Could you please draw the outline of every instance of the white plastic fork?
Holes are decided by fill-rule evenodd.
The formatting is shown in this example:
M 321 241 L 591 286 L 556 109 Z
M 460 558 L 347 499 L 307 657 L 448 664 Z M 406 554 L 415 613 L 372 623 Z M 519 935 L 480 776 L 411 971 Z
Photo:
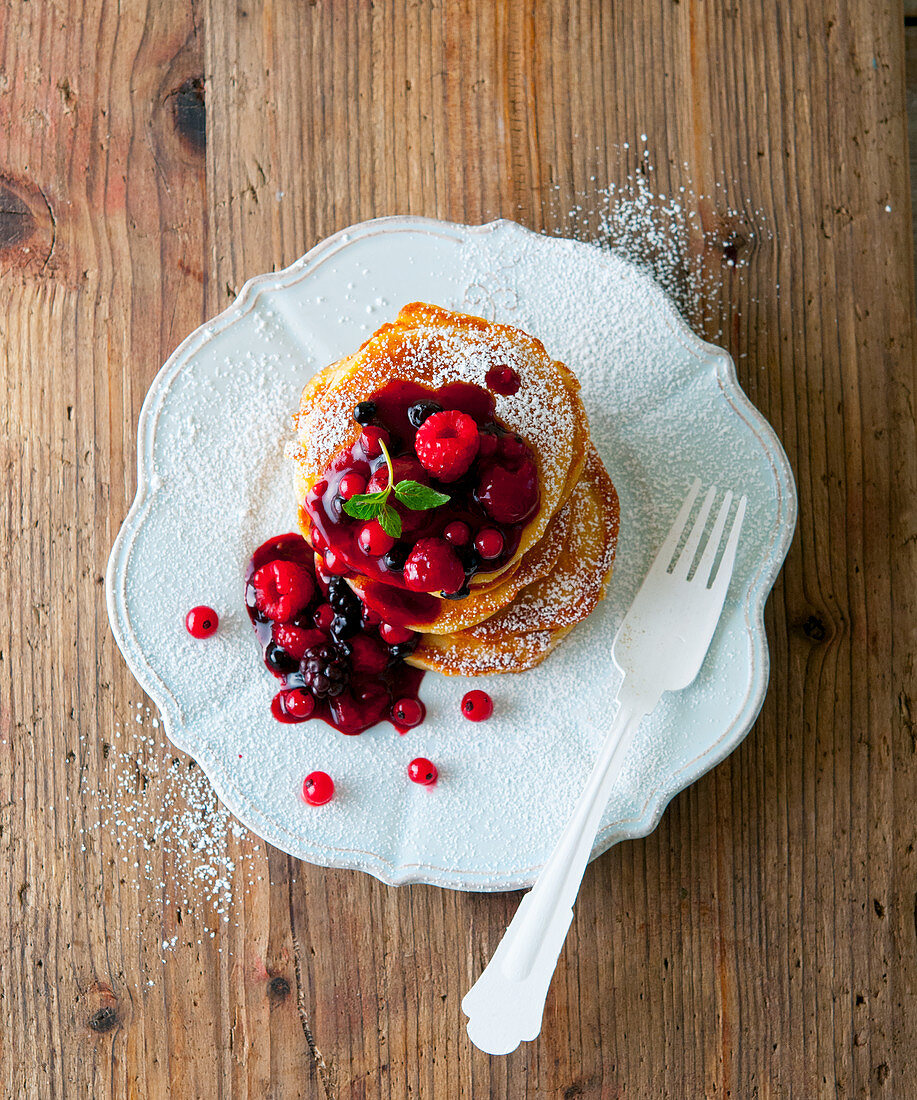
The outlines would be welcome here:
M 523 1041 L 533 1040 L 540 1032 L 546 995 L 572 919 L 574 904 L 609 794 L 641 720 L 655 708 L 664 692 L 680 690 L 692 683 L 700 670 L 722 612 L 733 569 L 748 498 L 741 497 L 714 576 L 714 569 L 733 499 L 732 492 L 726 492 L 696 569 L 691 572 L 718 491 L 715 485 L 708 490 L 681 552 L 675 557 L 702 485 L 696 479 L 615 637 L 611 653 L 624 678 L 617 695 L 618 708 L 604 744 L 570 820 L 530 892 L 523 899 L 488 966 L 462 1001 L 469 1037 L 478 1048 L 494 1056 L 510 1053 Z

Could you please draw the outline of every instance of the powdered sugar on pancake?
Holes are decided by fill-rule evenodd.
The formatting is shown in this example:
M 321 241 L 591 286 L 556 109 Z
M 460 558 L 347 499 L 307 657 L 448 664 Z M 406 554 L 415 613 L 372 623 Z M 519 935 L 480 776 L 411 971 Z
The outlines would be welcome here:
M 471 591 L 488 586 L 539 542 L 554 514 L 565 502 L 579 474 L 590 431 L 577 380 L 563 363 L 552 360 L 539 340 L 518 329 L 416 301 L 403 307 L 393 324 L 383 325 L 356 353 L 328 367 L 304 388 L 298 420 L 299 446 L 293 452 L 299 498 L 323 475 L 336 454 L 353 445 L 362 428 L 352 419 L 354 406 L 371 398 L 393 380 L 411 381 L 435 390 L 452 383 L 471 383 L 487 391 L 487 374 L 496 368 L 510 368 L 518 376 L 519 388 L 512 396 L 493 393 L 496 418 L 508 429 L 519 434 L 532 450 L 538 467 L 540 494 L 538 510 L 525 524 L 513 557 L 495 573 L 478 572 L 470 583 Z M 514 590 L 505 590 L 505 603 L 513 597 Z
M 500 613 L 472 628 L 469 632 L 479 638 L 497 637 L 512 632 L 526 633 L 572 625 L 580 621 L 591 612 L 603 596 L 608 576 L 612 568 L 616 546 L 617 523 L 615 514 L 614 535 L 609 534 L 609 514 L 590 512 L 585 520 L 580 519 L 579 536 L 556 569 L 545 579 L 522 589 L 513 602 Z M 574 532 L 577 524 L 576 513 L 582 516 L 584 499 L 591 489 L 581 481 L 567 506 L 574 513 Z M 601 548 L 598 554 L 584 553 L 581 548 L 584 543 Z
M 557 631 L 542 630 L 518 635 L 497 641 L 462 634 L 447 642 L 444 638 L 433 637 L 425 640 L 423 647 L 410 659 L 410 663 L 450 675 L 476 676 L 502 672 L 515 672 L 538 665 L 568 632 L 565 628 Z
M 421 660 L 426 660 L 432 650 L 434 666 L 446 672 L 460 671 L 470 675 L 524 669 L 539 663 L 571 627 L 591 613 L 602 598 L 615 555 L 618 525 L 618 502 L 616 492 L 596 452 L 591 448 L 583 476 L 557 520 L 569 519 L 570 530 L 557 564 L 549 574 L 525 587 L 505 609 L 478 624 L 446 637 L 420 641 Z
M 522 436 L 538 454 L 546 481 L 562 481 L 569 465 L 569 452 L 556 441 L 571 438 L 576 431 L 578 410 L 566 385 L 541 373 L 549 360 L 540 342 L 516 330 L 489 324 L 475 332 L 463 326 L 439 324 L 435 327 L 424 325 L 399 334 L 396 357 L 385 338 L 389 325 L 367 343 L 353 360 L 360 362 L 360 374 L 330 387 L 301 421 L 299 436 L 308 467 L 324 467 L 332 455 L 353 442 L 359 431 L 352 418 L 352 408 L 392 379 L 419 380 L 435 389 L 459 380 L 486 388 L 486 374 L 495 367 L 509 366 L 518 374 L 522 383 L 517 393 L 510 396 L 495 394 L 495 412 L 499 420 Z

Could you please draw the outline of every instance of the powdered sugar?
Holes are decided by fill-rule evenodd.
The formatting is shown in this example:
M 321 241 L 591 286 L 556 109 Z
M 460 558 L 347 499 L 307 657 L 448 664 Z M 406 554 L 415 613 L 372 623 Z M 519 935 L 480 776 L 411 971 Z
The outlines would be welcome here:
M 218 800 L 207 777 L 191 758 L 176 755 L 149 706 L 132 702 L 132 719 L 124 727 L 116 725 L 103 747 L 107 780 L 92 795 L 99 808 L 99 817 L 84 834 L 83 851 L 91 834 L 110 836 L 118 872 L 133 879 L 146 897 L 170 911 L 201 911 L 223 923 L 231 922 L 234 897 L 239 890 L 248 891 L 260 876 L 254 862 L 263 848 Z M 175 946 L 178 936 L 163 941 L 163 951 Z
M 571 439 L 576 429 L 576 406 L 565 388 L 552 373 L 539 370 L 545 357 L 536 343 L 495 326 L 481 332 L 422 324 L 398 337 L 396 358 L 385 336 L 372 339 L 350 363 L 351 369 L 360 369 L 359 383 L 350 378 L 336 383 L 315 401 L 315 406 L 300 421 L 299 432 L 302 455 L 314 476 L 325 468 L 331 456 L 349 444 L 357 431 L 353 424 L 352 409 L 358 401 L 365 400 L 391 379 L 421 380 L 434 389 L 459 381 L 486 387 L 485 377 L 494 367 L 509 366 L 519 374 L 524 382 L 515 395 L 495 395 L 496 417 L 523 436 L 542 459 L 544 480 L 549 483 L 562 483 L 571 459 L 570 447 L 558 446 L 558 441 Z
M 141 472 L 141 496 L 114 551 L 108 587 L 116 635 L 132 667 L 163 710 L 170 736 L 199 760 L 227 805 L 264 838 L 306 860 L 365 869 L 390 881 L 426 880 L 465 888 L 496 889 L 530 882 L 582 784 L 582 760 L 594 754 L 618 681 L 606 655 L 611 635 L 692 473 L 730 484 L 740 475 L 751 504 L 733 594 L 705 672 L 689 692 L 667 701 L 645 726 L 609 807 L 599 845 L 649 828 L 669 794 L 720 757 L 743 733 L 756 710 L 764 682 L 759 604 L 783 553 L 793 494 L 779 450 L 758 418 L 737 398 L 719 357 L 690 340 L 653 286 L 605 251 L 572 242 L 540 238 L 507 224 L 475 230 L 404 220 L 354 229 L 288 272 L 268 277 L 229 318 L 218 319 L 167 368 L 152 390 L 140 440 L 150 466 Z M 404 303 L 421 297 L 455 309 L 479 301 L 483 313 L 533 332 L 580 377 L 595 439 L 621 497 L 622 532 L 608 598 L 542 666 L 487 684 L 496 701 L 495 717 L 471 731 L 457 706 L 470 681 L 430 675 L 422 688 L 429 720 L 402 739 L 379 727 L 357 738 L 341 738 L 319 722 L 306 723 L 292 736 L 270 718 L 271 677 L 261 667 L 242 603 L 241 573 L 254 545 L 294 524 L 295 505 L 281 450 L 298 391 L 309 372 L 351 350 Z M 315 768 L 333 775 L 340 796 L 317 811 L 298 796 L 302 776 Z M 218 609 L 221 630 L 205 642 L 193 642 L 181 626 L 187 608 L 202 601 Z M 419 754 L 436 762 L 441 780 L 433 791 L 400 782 L 407 760 Z M 393 304 L 368 321 L 364 306 L 379 297 Z M 125 788 L 119 819 L 138 812 Z M 547 772 L 553 777 L 550 804 L 541 797 Z M 268 309 L 270 325 L 254 323 Z
M 633 149 L 627 144 L 609 149 L 620 165 L 614 179 L 605 186 L 594 185 L 587 194 L 581 194 L 571 208 L 560 206 L 560 185 L 556 186 L 554 218 L 569 225 L 568 235 L 610 249 L 653 277 L 686 319 L 712 341 L 722 337 L 723 310 L 720 295 L 727 278 L 741 281 L 754 254 L 773 236 L 765 211 L 736 194 L 737 185 L 722 175 L 702 189 L 692 183 L 687 162 L 677 170 L 678 183 L 672 183 L 669 191 L 658 182 L 659 174 L 644 134 L 639 148 Z M 637 168 L 629 170 L 624 165 L 637 154 Z
M 593 456 L 564 510 L 569 513 L 572 535 L 557 565 L 548 576 L 524 588 L 504 610 L 470 629 L 467 633 L 476 638 L 498 641 L 515 632 L 555 631 L 576 624 L 592 611 L 604 594 L 606 579 L 611 570 L 617 542 L 617 501 Z

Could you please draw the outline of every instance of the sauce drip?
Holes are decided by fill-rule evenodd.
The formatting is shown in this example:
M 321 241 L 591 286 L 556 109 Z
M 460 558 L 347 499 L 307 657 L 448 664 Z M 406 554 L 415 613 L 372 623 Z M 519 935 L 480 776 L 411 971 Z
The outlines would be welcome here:
M 271 705 L 272 712 L 279 721 L 292 724 L 318 717 L 344 734 L 357 735 L 380 721 L 388 721 L 401 733 L 408 728 L 394 720 L 392 710 L 394 703 L 408 699 L 416 700 L 424 712 L 418 694 L 424 672 L 406 664 L 404 658 L 413 650 L 414 640 L 388 646 L 379 633 L 379 616 L 364 612 L 355 631 L 345 638 L 335 636 L 330 626 L 322 630 L 316 624 L 315 611 L 329 600 L 334 585 L 347 583 L 315 569 L 315 556 L 310 546 L 299 534 L 289 533 L 269 539 L 254 552 L 245 574 L 245 602 L 267 668 L 282 684 Z M 315 582 L 315 592 L 308 605 L 291 620 L 291 625 L 314 633 L 315 643 L 333 646 L 347 672 L 347 687 L 336 697 L 315 698 L 314 710 L 306 717 L 296 717 L 285 709 L 285 693 L 298 690 L 309 692 L 303 661 L 297 660 L 273 642 L 273 622 L 259 609 L 252 579 L 261 566 L 277 560 L 292 562 L 306 570 Z

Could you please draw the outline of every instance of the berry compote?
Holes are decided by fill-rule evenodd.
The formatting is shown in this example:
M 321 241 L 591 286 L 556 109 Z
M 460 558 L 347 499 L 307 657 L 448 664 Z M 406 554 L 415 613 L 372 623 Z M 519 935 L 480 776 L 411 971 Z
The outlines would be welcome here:
M 245 573 L 245 603 L 262 650 L 265 664 L 283 685 L 270 706 L 273 714 L 280 722 L 293 723 L 319 717 L 344 734 L 357 735 L 383 719 L 390 722 L 401 732 L 423 720 L 424 708 L 417 695 L 424 672 L 407 665 L 403 659 L 414 649 L 415 634 L 387 623 L 367 610 L 343 578 L 315 568 L 314 551 L 299 534 L 292 533 L 273 537 L 256 550 Z
M 493 392 L 477 385 L 458 381 L 435 390 L 410 381 L 393 380 L 355 408 L 353 416 L 362 431 L 353 445 L 339 452 L 307 495 L 301 512 L 313 546 L 322 554 L 326 571 L 342 576 L 359 576 L 363 600 L 389 623 L 425 623 L 437 618 L 441 598 L 460 599 L 469 595 L 469 584 L 477 573 L 497 572 L 515 555 L 525 525 L 538 510 L 540 491 L 535 455 L 521 437 L 508 431 L 496 418 Z M 394 482 L 412 481 L 449 496 L 445 503 L 413 510 L 390 494 L 388 500 L 402 521 L 400 538 L 385 536 L 372 521 L 351 516 L 344 508 L 353 485 L 365 485 L 368 493 L 383 491 L 391 481 L 383 444 L 391 461 Z M 496 392 L 512 392 L 513 373 L 507 368 L 491 381 Z M 481 531 L 491 552 L 486 558 L 475 546 Z

